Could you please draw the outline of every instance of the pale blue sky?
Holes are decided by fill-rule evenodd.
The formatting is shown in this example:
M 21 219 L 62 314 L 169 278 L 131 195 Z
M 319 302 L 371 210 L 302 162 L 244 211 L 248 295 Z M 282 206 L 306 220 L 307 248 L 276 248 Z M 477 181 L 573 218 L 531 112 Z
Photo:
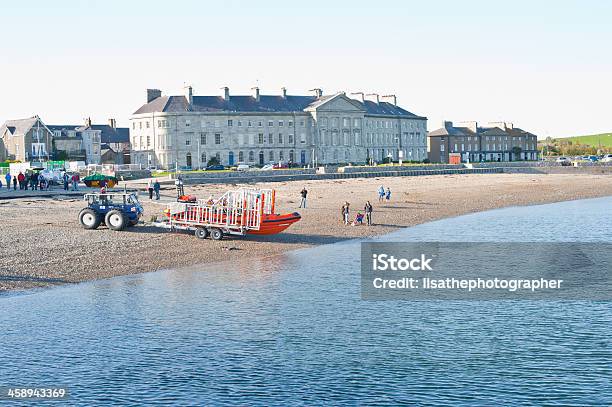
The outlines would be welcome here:
M 325 93 L 363 91 L 383 94 L 396 93 L 400 106 L 429 118 L 429 130 L 439 128 L 442 120 L 510 121 L 541 136 L 559 136 L 612 131 L 612 2 L 604 1 L 370 1 L 156 1 L 25 1 L 0 4 L 0 121 L 40 114 L 47 123 L 79 123 L 88 116 L 98 123 L 115 116 L 121 125 L 127 125 L 128 116 L 144 102 L 146 87 L 158 87 L 166 94 L 182 94 L 183 82 L 193 85 L 195 94 L 221 94 L 220 87 L 228 85 L 232 94 L 247 94 L 257 82 L 263 94 L 278 94 L 284 85 L 291 94 L 307 94 L 309 88 L 322 87 Z

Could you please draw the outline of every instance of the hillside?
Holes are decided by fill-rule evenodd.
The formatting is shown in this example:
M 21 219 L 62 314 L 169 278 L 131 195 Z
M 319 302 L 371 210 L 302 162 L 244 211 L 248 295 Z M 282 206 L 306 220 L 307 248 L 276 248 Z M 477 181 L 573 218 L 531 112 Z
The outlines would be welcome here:
M 570 141 L 574 144 L 587 145 L 595 147 L 599 147 L 600 146 L 605 147 L 612 148 L 612 133 L 602 133 L 602 134 L 579 136 L 575 137 L 559 138 L 555 139 L 555 141 L 560 142 Z

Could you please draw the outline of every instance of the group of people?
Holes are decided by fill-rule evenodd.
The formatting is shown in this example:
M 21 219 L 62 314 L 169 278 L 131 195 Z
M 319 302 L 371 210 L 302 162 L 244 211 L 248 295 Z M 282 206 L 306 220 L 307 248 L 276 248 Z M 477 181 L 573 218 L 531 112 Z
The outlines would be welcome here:
M 153 180 L 149 179 L 148 183 L 147 184 L 147 190 L 149 195 L 149 199 L 152 200 L 153 198 L 154 193 L 155 195 L 155 199 L 158 200 L 160 199 L 160 189 L 161 185 L 157 179 Z
M 13 176 L 9 173 L 5 174 L 4 179 L 6 182 L 6 188 L 10 189 L 12 184 L 13 189 L 17 190 L 18 185 L 20 190 L 49 190 L 52 182 L 43 175 L 36 172 L 19 172 L 19 174 Z M 72 186 L 72 190 L 77 191 L 80 180 L 79 174 L 75 173 L 71 175 L 65 172 L 62 178 L 64 190 L 69 190 L 70 183 Z M 3 187 L 1 177 L 0 179 L 0 188 Z
M 347 201 L 342 205 L 341 210 L 342 220 L 345 225 L 353 225 L 351 226 L 363 225 L 364 219 L 365 218 L 367 226 L 372 226 L 372 217 L 373 207 L 370 201 L 366 202 L 363 209 L 364 213 L 360 213 L 362 212 L 358 210 L 353 221 L 350 220 L 350 203 Z
M 391 197 L 391 191 L 389 187 L 386 188 L 386 191 L 383 185 L 381 185 L 378 190 L 379 202 L 383 202 L 385 199 L 388 203 L 390 201 Z

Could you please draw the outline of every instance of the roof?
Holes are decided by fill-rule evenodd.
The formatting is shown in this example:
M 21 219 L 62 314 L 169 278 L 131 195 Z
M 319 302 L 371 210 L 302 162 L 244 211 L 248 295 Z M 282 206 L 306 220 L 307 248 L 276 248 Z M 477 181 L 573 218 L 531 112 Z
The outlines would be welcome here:
M 479 135 L 483 136 L 492 135 L 525 136 L 527 135 L 534 136 L 536 135 L 516 127 L 512 128 L 508 127 L 504 129 L 496 126 L 486 127 L 477 127 L 475 132 L 471 129 L 467 127 L 448 126 L 429 132 L 428 135 L 430 137 L 455 136 L 472 136 Z
M 61 131 L 63 135 L 69 131 L 81 132 L 88 130 L 95 130 L 101 132 L 101 143 L 129 143 L 129 128 L 114 128 L 109 125 L 99 125 L 93 124 L 89 126 L 77 125 L 52 125 L 46 126 L 52 131 Z
M 38 120 L 38 116 L 34 116 L 29 118 L 12 120 L 7 120 L 0 128 L 0 134 L 4 134 L 5 130 L 9 130 L 12 135 L 24 135 L 36 124 Z
M 163 96 L 155 99 L 139 108 L 134 114 L 142 114 L 158 112 L 171 113 L 177 113 L 190 111 L 197 112 L 247 112 L 251 113 L 296 112 L 303 112 L 307 107 L 315 108 L 323 104 L 327 101 L 339 95 L 326 95 L 319 98 L 312 96 L 288 95 L 284 97 L 280 95 L 260 95 L 258 102 L 254 96 L 232 95 L 227 102 L 222 96 L 193 96 L 193 102 L 190 106 L 185 96 Z M 414 114 L 398 106 L 385 102 L 377 103 L 370 101 L 361 101 L 350 99 L 357 104 L 362 106 L 366 113 L 372 115 L 403 116 L 413 118 L 425 118 Z

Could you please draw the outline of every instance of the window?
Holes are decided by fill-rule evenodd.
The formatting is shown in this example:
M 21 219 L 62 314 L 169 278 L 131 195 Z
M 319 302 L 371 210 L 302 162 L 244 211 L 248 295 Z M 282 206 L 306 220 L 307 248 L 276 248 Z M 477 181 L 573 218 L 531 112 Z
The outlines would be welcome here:
M 252 123 L 251 120 L 248 120 L 247 125 L 248 127 L 252 127 Z
M 361 127 L 361 119 L 356 118 L 355 120 L 354 118 L 354 127 L 358 128 Z
M 249 151 L 248 158 L 249 158 L 249 162 L 253 162 L 254 160 L 254 153 L 253 151 Z
M 139 129 L 142 129 L 142 122 L 139 122 Z
M 220 133 L 216 133 L 215 136 L 215 144 L 219 145 L 220 143 L 221 145 L 221 135 Z
M 188 146 L 192 145 L 191 144 L 191 140 L 190 139 L 186 139 L 185 141 L 185 145 Z
M 280 120 L 278 122 L 278 126 L 281 127 L 283 127 L 284 123 L 284 121 Z
M 136 123 L 135 122 L 131 123 L 133 124 L 133 129 L 135 130 L 136 127 Z
M 343 118 L 343 127 L 348 127 L 350 126 L 350 122 L 349 118 Z
M 334 128 L 338 127 L 338 118 L 333 118 L 332 121 L 332 127 L 336 127 Z
M 146 146 L 149 147 L 150 145 L 150 136 L 146 136 Z
M 445 146 L 444 144 L 440 144 L 440 151 L 443 152 L 445 151 Z
M 284 134 L 280 133 L 278 135 L 278 142 L 279 144 L 283 144 L 283 135 Z
M 272 151 L 269 151 L 269 161 L 272 162 L 273 162 L 275 158 L 274 155 L 274 151 L 270 150 Z
M 326 118 L 322 118 L 321 121 L 321 126 L 326 127 L 327 127 L 328 123 L 328 119 Z
M 452 150 L 456 152 L 458 150 L 458 146 L 455 142 L 454 146 L 454 150 Z
M 293 123 L 294 125 L 293 121 L 289 121 L 288 123 L 288 127 L 293 127 Z
M 465 148 L 464 144 L 461 144 L 461 151 L 464 151 Z
M 207 135 L 206 133 L 202 133 L 200 136 L 200 144 L 202 145 L 206 145 L 207 143 Z
M 258 127 L 263 127 L 263 123 L 260 119 L 260 121 L 258 121 Z
M 305 144 L 306 142 L 306 136 L 303 132 L 300 136 L 300 142 L 301 144 Z
M 263 133 L 259 133 L 258 136 L 258 144 L 263 144 L 264 142 L 264 135 Z
M 218 127 L 220 126 L 219 121 L 220 120 L 215 120 L 214 123 L 214 127 Z
M 242 127 L 242 121 L 238 121 L 237 124 L 238 127 Z
M 268 127 L 272 127 L 274 126 L 274 122 L 271 120 L 269 120 L 268 123 Z
M 269 133 L 268 136 L 268 142 L 269 144 L 273 144 L 274 142 L 274 137 L 273 133 Z
M 205 152 L 202 152 L 201 155 L 201 161 L 202 163 L 206 163 L 207 161 L 206 159 L 207 157 Z
M 293 134 L 289 134 L 288 136 L 288 140 L 289 144 L 293 144 L 294 142 L 294 136 Z
M 238 156 L 238 161 L 240 162 L 244 162 L 244 153 L 243 151 L 239 151 Z
M 281 162 L 284 158 L 284 152 L 281 150 L 279 153 L 279 159 Z
M 147 130 L 149 127 L 150 129 L 150 123 L 151 122 L 147 121 L 145 122 Z
M 189 119 L 186 119 L 185 122 L 185 127 L 190 127 L 191 123 Z
M 303 127 L 305 126 L 305 121 L 303 120 L 300 121 L 300 126 Z
M 227 125 L 228 127 L 232 127 L 233 125 L 233 120 L 229 119 L 227 121 Z

